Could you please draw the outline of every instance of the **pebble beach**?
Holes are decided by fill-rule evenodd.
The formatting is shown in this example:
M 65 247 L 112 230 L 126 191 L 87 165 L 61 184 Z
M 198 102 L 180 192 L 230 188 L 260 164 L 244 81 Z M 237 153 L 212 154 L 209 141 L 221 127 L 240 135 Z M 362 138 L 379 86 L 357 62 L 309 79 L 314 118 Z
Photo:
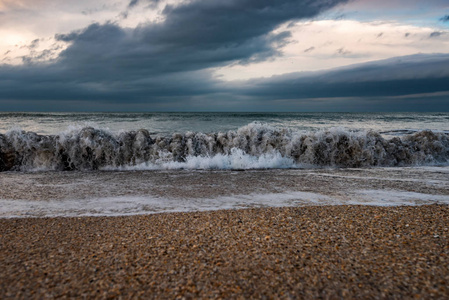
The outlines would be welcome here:
M 443 299 L 449 296 L 449 205 L 383 207 L 337 206 L 244 209 L 205 212 L 167 213 L 139 216 L 105 217 L 0 219 L 0 298 L 42 299 L 47 298 L 222 298 L 319 298 L 325 299 L 376 298 L 406 299 L 411 298 Z

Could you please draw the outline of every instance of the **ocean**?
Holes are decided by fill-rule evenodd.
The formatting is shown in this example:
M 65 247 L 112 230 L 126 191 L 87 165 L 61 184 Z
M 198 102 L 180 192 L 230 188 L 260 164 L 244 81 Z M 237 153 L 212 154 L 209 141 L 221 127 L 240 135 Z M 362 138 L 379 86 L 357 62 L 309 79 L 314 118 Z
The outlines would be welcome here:
M 449 113 L 0 113 L 0 217 L 30 217 L 140 214 L 162 212 L 241 208 L 267 206 L 328 205 L 354 204 L 373 205 L 411 205 L 435 203 L 449 203 Z
M 0 112 L 0 133 L 4 134 L 12 129 L 51 135 L 60 134 L 75 129 L 86 127 L 92 127 L 116 133 L 142 129 L 146 129 L 152 134 L 169 135 L 175 133 L 195 132 L 212 133 L 234 131 L 251 123 L 256 122 L 281 129 L 286 129 L 306 132 L 311 131 L 326 130 L 332 128 L 343 128 L 356 131 L 370 130 L 389 135 L 397 135 L 411 133 L 424 130 L 430 130 L 449 133 L 449 113 L 32 113 Z

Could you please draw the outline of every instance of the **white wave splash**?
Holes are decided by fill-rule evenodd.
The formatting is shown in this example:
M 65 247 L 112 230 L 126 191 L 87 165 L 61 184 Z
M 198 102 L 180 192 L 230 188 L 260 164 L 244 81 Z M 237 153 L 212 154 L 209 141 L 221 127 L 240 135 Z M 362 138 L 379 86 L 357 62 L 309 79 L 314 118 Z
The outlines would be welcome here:
M 202 170 L 214 170 L 219 169 L 223 170 L 250 169 L 273 169 L 296 168 L 301 167 L 292 160 L 294 159 L 283 157 L 279 152 L 265 153 L 259 156 L 253 156 L 245 153 L 243 150 L 234 148 L 230 150 L 230 154 L 217 154 L 213 156 L 194 156 L 190 155 L 185 158 L 185 161 L 180 162 L 176 161 L 168 161 L 160 160 L 153 163 L 151 162 L 147 162 L 135 165 L 129 165 L 117 167 L 108 166 L 101 169 L 103 170 L 158 170 L 162 169 L 167 170 L 185 169 Z
M 447 164 L 449 160 L 449 134 L 441 132 L 423 131 L 389 139 L 384 138 L 380 133 L 372 131 L 351 131 L 339 128 L 315 132 L 305 132 L 282 128 L 276 128 L 259 123 L 252 123 L 234 131 L 211 133 L 207 134 L 199 132 L 175 133 L 169 136 L 150 136 L 149 130 L 127 131 L 115 134 L 108 130 L 98 129 L 92 127 L 74 128 L 56 135 L 39 135 L 33 132 L 14 130 L 0 135 L 0 171 L 17 170 L 66 170 L 131 169 L 230 169 L 329 167 L 413 166 L 418 165 Z

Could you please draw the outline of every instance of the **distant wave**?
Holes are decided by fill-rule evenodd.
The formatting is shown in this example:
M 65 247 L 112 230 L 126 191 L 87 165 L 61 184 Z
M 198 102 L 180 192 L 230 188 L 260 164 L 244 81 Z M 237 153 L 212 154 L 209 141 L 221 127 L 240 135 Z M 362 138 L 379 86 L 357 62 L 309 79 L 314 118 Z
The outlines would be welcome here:
M 129 131 L 115 134 L 106 130 L 89 127 L 72 129 L 57 135 L 40 135 L 15 129 L 0 135 L 0 171 L 57 170 L 106 170 L 161 169 L 247 169 L 274 168 L 402 166 L 445 164 L 449 163 L 449 134 L 444 132 L 422 131 L 388 139 L 383 137 L 379 132 L 369 131 L 350 131 L 339 128 L 315 132 L 303 132 L 286 129 L 280 129 L 259 123 L 252 123 L 233 131 L 204 134 L 200 132 L 175 133 L 169 136 L 151 136 L 148 130 Z

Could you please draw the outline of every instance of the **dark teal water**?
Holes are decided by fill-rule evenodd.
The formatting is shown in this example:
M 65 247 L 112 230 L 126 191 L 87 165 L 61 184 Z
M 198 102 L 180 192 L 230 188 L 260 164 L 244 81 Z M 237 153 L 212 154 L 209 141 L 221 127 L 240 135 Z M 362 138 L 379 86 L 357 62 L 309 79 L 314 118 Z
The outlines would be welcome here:
M 164 135 L 177 132 L 184 133 L 189 131 L 206 133 L 217 132 L 224 132 L 237 129 L 253 122 L 259 122 L 279 129 L 283 128 L 298 131 L 315 131 L 337 127 L 348 129 L 352 131 L 373 130 L 388 135 L 401 135 L 422 130 L 449 132 L 449 113 L 4 113 L 0 113 L 0 133 L 5 133 L 12 129 L 19 129 L 40 134 L 57 134 L 65 131 L 88 126 L 108 130 L 114 133 L 142 129 L 147 129 L 150 133 Z

